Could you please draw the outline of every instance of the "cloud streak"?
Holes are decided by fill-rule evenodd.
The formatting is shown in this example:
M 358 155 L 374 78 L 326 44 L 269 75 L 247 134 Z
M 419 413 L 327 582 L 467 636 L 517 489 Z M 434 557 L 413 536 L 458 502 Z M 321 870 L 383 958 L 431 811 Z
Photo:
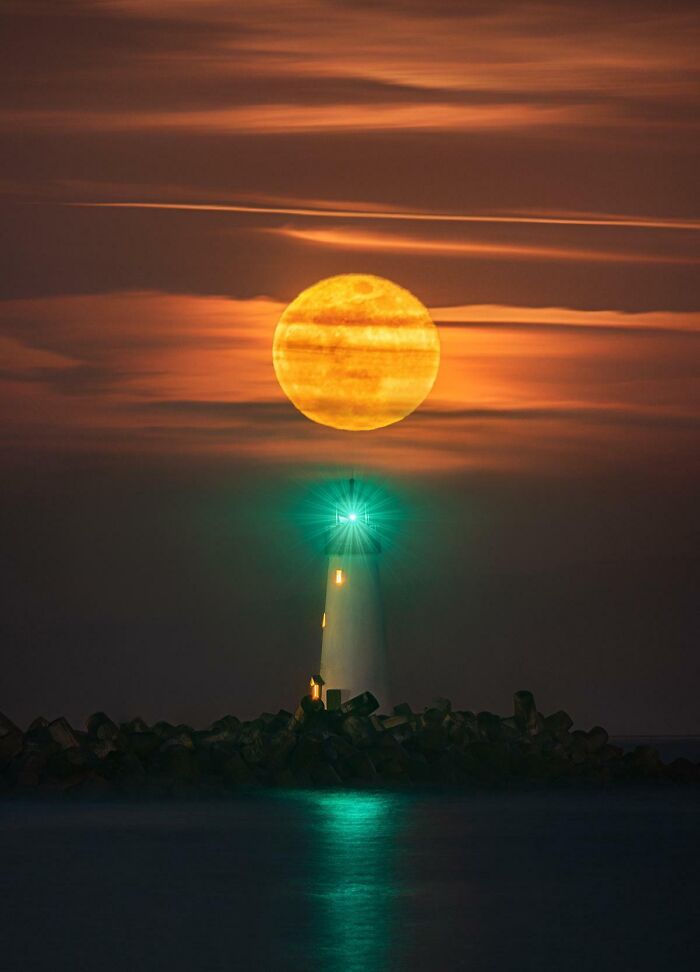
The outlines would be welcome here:
M 114 133 L 135 134 L 152 133 L 202 135 L 220 134 L 270 136 L 296 134 L 389 131 L 478 131 L 557 127 L 596 123 L 612 125 L 620 123 L 600 110 L 577 106 L 544 106 L 513 103 L 486 105 L 459 105 L 447 103 L 337 103 L 326 105 L 302 105 L 284 102 L 275 104 L 258 104 L 210 109 L 148 112 L 90 111 L 53 110 L 0 111 L 0 130 L 79 133 Z
M 540 330 L 567 328 L 621 331 L 650 331 L 661 334 L 679 333 L 700 335 L 700 312 L 679 312 L 657 311 L 630 313 L 617 310 L 583 310 L 561 307 L 517 307 L 505 305 L 465 305 L 432 308 L 431 313 L 435 321 L 439 321 L 442 326 L 484 328 L 504 327 L 509 328 L 532 328 Z
M 600 3 L 577 9 L 563 3 L 505 3 L 474 10 L 468 5 L 445 6 L 329 3 L 321 0 L 200 3 L 103 2 L 72 2 L 63 18 L 48 5 L 23 4 L 10 8 L 8 55 L 21 96 L 0 111 L 0 125 L 26 131 L 275 134 L 285 133 L 403 131 L 560 130 L 563 138 L 574 138 L 577 129 L 639 135 L 641 123 L 647 132 L 696 128 L 692 107 L 697 79 L 697 18 L 682 4 L 635 4 L 633 12 Z M 44 44 L 45 57 L 25 64 L 15 53 L 27 37 Z M 61 46 L 69 57 L 55 56 Z
M 473 213 L 409 212 L 375 205 L 372 209 L 367 203 L 357 203 L 354 208 L 335 208 L 331 201 L 316 201 L 315 205 L 257 205 L 241 203 L 226 204 L 138 201 L 64 202 L 71 207 L 95 208 L 137 209 L 211 213 L 304 216 L 314 218 L 444 223 L 467 223 L 488 224 L 598 227 L 692 231 L 700 231 L 700 220 L 677 218 L 589 214 L 568 215 L 486 214 Z
M 129 293 L 7 301 L 0 305 L 0 346 L 5 360 L 0 379 L 4 408 L 1 441 L 10 450 L 34 448 L 99 452 L 153 450 L 165 454 L 230 455 L 303 465 L 340 460 L 360 444 L 367 462 L 383 465 L 399 462 L 410 468 L 506 470 L 559 461 L 596 467 L 610 450 L 624 449 L 632 459 L 655 453 L 675 462 L 696 430 L 694 355 L 700 333 L 700 314 L 647 313 L 472 305 L 432 308 L 432 315 L 452 325 L 442 328 L 442 367 L 435 387 L 424 407 L 399 425 L 359 439 L 311 424 L 291 407 L 276 384 L 270 360 L 271 336 L 283 305 L 265 298 L 246 300 L 134 291 Z
M 473 240 L 444 240 L 395 235 L 378 232 L 355 232 L 342 229 L 297 229 L 287 227 L 263 231 L 301 242 L 340 249 L 402 253 L 415 255 L 496 259 L 585 262 L 649 264 L 700 264 L 700 259 L 694 256 L 636 253 L 618 250 L 588 249 L 564 246 L 545 246 L 533 244 L 518 244 L 506 242 L 491 243 Z

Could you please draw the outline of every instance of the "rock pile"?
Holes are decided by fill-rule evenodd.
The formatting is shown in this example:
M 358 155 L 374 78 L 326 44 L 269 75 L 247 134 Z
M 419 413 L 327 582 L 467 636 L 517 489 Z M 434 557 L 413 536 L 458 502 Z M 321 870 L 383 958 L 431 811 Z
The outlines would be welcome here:
M 0 793 L 66 792 L 96 795 L 116 792 L 158 796 L 191 792 L 224 793 L 246 784 L 286 786 L 374 786 L 404 784 L 450 784 L 576 781 L 599 783 L 622 781 L 700 782 L 700 766 L 679 758 L 666 767 L 652 747 L 640 746 L 628 754 L 609 742 L 607 731 L 598 725 L 589 731 L 572 730 L 572 719 L 562 710 L 544 718 L 529 691 L 515 693 L 513 715 L 505 718 L 489 712 L 454 711 L 449 699 L 436 699 L 419 714 L 406 703 L 395 706 L 392 715 L 377 714 L 378 703 L 369 691 L 346 702 L 336 711 L 327 711 L 322 702 L 305 697 L 295 712 L 264 713 L 254 720 L 242 722 L 229 714 L 201 730 L 160 721 L 150 726 L 139 718 L 118 725 L 101 711 L 89 717 L 84 731 L 72 727 L 66 719 L 35 719 L 24 733 L 0 713 Z

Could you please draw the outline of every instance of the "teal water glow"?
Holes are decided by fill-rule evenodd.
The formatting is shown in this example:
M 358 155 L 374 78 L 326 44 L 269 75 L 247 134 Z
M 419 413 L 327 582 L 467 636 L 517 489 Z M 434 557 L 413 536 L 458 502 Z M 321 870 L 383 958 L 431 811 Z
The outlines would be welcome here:
M 552 972 L 696 972 L 700 967 L 697 903 L 700 899 L 700 800 L 696 787 L 667 787 L 481 792 L 344 792 L 256 791 L 219 801 L 109 802 L 0 800 L 0 969 L 15 972 L 97 969 L 101 972 L 278 972 Z
M 345 972 L 381 972 L 389 967 L 396 950 L 396 910 L 400 885 L 395 874 L 397 842 L 404 815 L 404 801 L 396 794 L 336 792 L 298 794 L 312 816 L 317 840 L 314 855 L 316 862 L 310 894 L 316 904 L 317 925 L 314 930 L 314 948 L 320 967 L 341 969 Z

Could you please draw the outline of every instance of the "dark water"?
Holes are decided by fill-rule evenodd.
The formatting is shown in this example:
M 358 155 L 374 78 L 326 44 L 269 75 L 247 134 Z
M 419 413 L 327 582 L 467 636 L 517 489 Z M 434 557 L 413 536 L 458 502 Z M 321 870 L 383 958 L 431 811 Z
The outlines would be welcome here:
M 229 802 L 178 804 L 1 804 L 0 809 L 0 969 L 5 970 L 146 970 L 327 969 L 368 972 L 433 969 L 508 970 L 697 970 L 700 966 L 698 935 L 700 912 L 700 792 L 694 787 L 645 790 L 455 794 L 297 792 L 256 794 Z

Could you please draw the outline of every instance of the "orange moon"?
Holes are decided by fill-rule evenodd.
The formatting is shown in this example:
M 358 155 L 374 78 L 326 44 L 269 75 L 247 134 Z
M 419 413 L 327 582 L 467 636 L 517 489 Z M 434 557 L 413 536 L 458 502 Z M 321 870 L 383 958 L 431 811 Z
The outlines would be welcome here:
M 284 309 L 276 328 L 273 341 L 273 366 L 281 388 L 297 409 L 314 422 L 338 429 L 356 431 L 377 429 L 400 421 L 420 406 L 433 387 L 440 363 L 440 343 L 437 329 L 424 305 L 407 290 L 384 278 L 365 274 L 344 274 L 325 279 L 304 290 Z

